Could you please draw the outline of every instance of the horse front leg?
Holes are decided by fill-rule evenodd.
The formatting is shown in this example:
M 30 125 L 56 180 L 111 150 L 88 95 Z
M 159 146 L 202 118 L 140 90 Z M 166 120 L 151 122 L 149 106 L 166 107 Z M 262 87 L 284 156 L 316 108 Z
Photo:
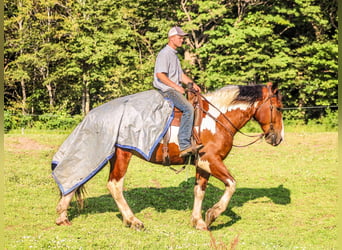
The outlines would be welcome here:
M 144 224 L 140 220 L 136 218 L 123 195 L 124 177 L 127 171 L 128 165 L 132 155 L 130 152 L 124 151 L 117 147 L 116 153 L 110 161 L 111 169 L 107 186 L 121 213 L 123 217 L 123 223 L 127 226 L 137 230 L 141 230 L 144 228 Z
M 211 174 L 215 177 L 222 181 L 225 185 L 225 189 L 224 193 L 219 201 L 211 208 L 206 212 L 205 220 L 206 224 L 208 227 L 215 221 L 217 217 L 223 213 L 227 208 L 230 201 L 236 189 L 236 182 L 235 180 L 230 174 L 226 167 L 221 160 L 218 160 L 213 163 L 210 164 L 210 166 Z
M 223 195 L 219 201 L 211 208 L 206 212 L 205 222 L 208 227 L 215 221 L 217 217 L 223 213 L 227 208 L 233 194 L 234 194 L 236 185 L 235 181 L 228 180 L 228 182 L 231 184 L 225 186 L 225 191 Z
M 200 230 L 208 230 L 208 228 L 205 222 L 203 221 L 202 216 L 202 204 L 204 197 L 208 181 L 210 175 L 206 172 L 197 167 L 196 170 L 196 181 L 194 189 L 194 204 L 192 213 L 191 222 L 192 226 Z
M 56 220 L 56 224 L 59 225 L 71 225 L 71 223 L 68 218 L 67 214 L 67 210 L 72 199 L 76 191 L 77 190 L 75 190 L 70 193 L 64 196 L 61 196 L 61 197 L 56 209 L 59 216 Z

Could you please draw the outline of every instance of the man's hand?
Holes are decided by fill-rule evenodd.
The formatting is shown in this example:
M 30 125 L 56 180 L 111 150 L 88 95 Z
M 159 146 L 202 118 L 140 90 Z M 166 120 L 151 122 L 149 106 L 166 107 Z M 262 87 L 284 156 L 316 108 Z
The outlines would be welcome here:
M 181 86 L 177 85 L 174 87 L 176 91 L 181 92 L 179 93 L 183 94 L 185 93 L 185 89 Z
M 201 88 L 195 83 L 194 83 L 192 79 L 185 74 L 183 72 L 182 77 L 182 82 L 186 84 L 191 83 L 193 83 L 193 87 L 196 91 L 201 92 Z
M 193 87 L 196 91 L 201 92 L 201 88 L 195 83 L 193 83 Z

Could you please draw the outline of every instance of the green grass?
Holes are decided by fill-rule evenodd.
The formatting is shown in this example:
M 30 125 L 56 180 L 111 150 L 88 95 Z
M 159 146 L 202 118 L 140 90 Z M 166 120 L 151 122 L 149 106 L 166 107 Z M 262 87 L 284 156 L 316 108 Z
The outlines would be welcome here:
M 73 201 L 68 212 L 73 225 L 69 227 L 58 227 L 53 223 L 57 216 L 55 210 L 59 196 L 57 187 L 51 176 L 50 165 L 51 158 L 68 134 L 42 131 L 41 133 L 13 133 L 5 135 L 5 248 L 10 249 L 36 249 L 55 248 L 78 249 L 229 249 L 235 238 L 238 249 L 337 249 L 337 132 L 310 133 L 306 132 L 287 132 L 285 142 L 275 148 L 262 141 L 246 148 L 234 148 L 225 162 L 237 180 L 237 189 L 229 207 L 213 224 L 211 233 L 194 230 L 190 225 L 190 219 L 193 200 L 194 167 L 189 166 L 186 170 L 177 175 L 165 167 L 148 163 L 136 158 L 132 159 L 125 181 L 125 195 L 133 211 L 145 223 L 146 231 L 138 232 L 123 226 L 120 214 L 106 188 L 108 165 L 86 184 L 88 192 L 84 210 L 79 210 Z M 223 184 L 211 177 L 203 206 L 204 210 L 209 209 L 219 199 L 223 192 Z M 236 137 L 235 144 L 244 144 L 251 139 L 240 135 Z

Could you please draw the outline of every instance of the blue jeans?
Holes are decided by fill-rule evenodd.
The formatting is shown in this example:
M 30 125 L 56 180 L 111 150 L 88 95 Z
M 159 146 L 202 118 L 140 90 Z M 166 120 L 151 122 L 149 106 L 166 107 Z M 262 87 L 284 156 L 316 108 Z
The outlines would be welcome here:
M 183 112 L 180 125 L 178 136 L 180 151 L 181 151 L 191 146 L 191 140 L 192 130 L 194 118 L 194 108 L 189 102 L 182 94 L 175 90 L 167 90 L 169 91 L 161 92 L 163 96 L 169 98 L 174 104 L 174 106 Z

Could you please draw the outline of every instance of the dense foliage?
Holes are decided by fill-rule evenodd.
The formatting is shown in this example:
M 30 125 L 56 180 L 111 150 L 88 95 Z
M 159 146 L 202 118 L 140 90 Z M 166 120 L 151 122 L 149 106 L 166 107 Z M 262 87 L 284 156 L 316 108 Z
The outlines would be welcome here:
M 337 105 L 337 0 L 200 0 L 196 1 L 180 0 L 163 1 L 159 0 L 99 0 L 95 1 L 83 0 L 5 0 L 5 109 L 11 114 L 54 114 L 61 113 L 71 115 L 87 113 L 90 109 L 113 98 L 152 88 L 152 77 L 155 57 L 158 52 L 167 42 L 166 33 L 171 26 L 178 25 L 191 34 L 180 52 L 185 69 L 206 92 L 228 84 L 244 84 L 265 83 L 269 81 L 278 82 L 283 93 L 285 106 L 298 107 L 324 105 Z M 320 117 L 325 110 L 309 109 L 304 112 L 288 113 L 292 116 L 298 115 L 307 119 Z

